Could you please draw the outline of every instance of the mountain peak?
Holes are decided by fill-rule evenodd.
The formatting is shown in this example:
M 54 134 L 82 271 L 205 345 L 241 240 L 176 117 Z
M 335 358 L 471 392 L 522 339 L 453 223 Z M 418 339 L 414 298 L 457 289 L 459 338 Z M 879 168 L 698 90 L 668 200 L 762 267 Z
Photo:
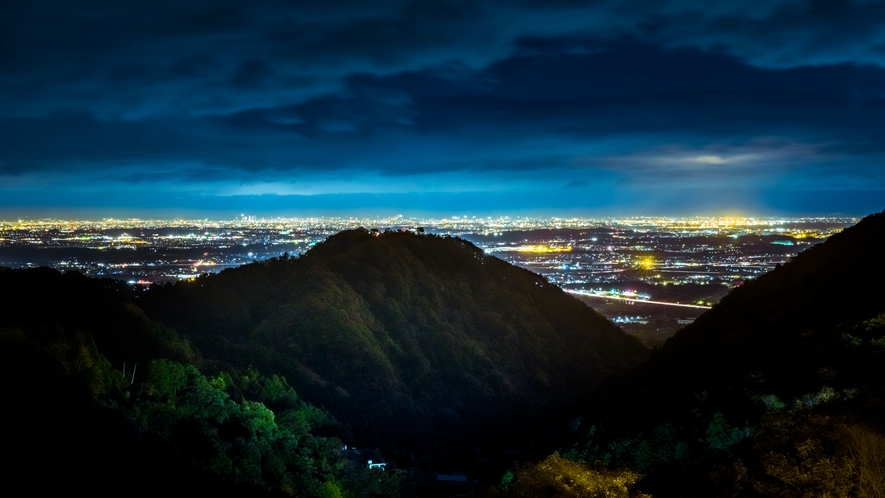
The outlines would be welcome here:
M 520 432 L 536 422 L 539 415 L 574 405 L 604 378 L 646 358 L 648 350 L 599 314 L 538 275 L 485 254 L 480 248 L 460 238 L 407 232 L 375 232 L 358 228 L 333 235 L 300 258 L 265 262 L 225 271 L 190 285 L 181 285 L 158 306 L 163 318 L 191 338 L 200 350 L 238 366 L 253 365 L 261 370 L 283 373 L 308 400 L 328 407 L 337 418 L 351 423 L 360 443 L 366 446 L 436 444 L 442 453 L 520 427 Z M 453 440 L 441 442 L 431 434 L 452 434 Z

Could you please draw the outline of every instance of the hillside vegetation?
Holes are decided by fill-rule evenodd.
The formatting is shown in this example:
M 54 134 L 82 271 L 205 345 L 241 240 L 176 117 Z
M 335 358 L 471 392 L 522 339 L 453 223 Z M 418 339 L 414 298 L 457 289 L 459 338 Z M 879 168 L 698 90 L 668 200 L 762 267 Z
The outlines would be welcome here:
M 867 217 L 857 225 L 800 254 L 789 263 L 737 289 L 692 324 L 680 331 L 648 360 L 603 388 L 585 415 L 581 438 L 564 453 L 568 457 L 578 461 L 631 469 L 643 475 L 637 488 L 658 498 L 668 496 L 882 496 L 885 491 L 885 345 L 885 303 L 881 286 L 885 271 L 878 261 L 885 239 L 885 212 Z
M 251 370 L 234 370 L 195 354 L 189 343 L 170 328 L 146 317 L 134 303 L 139 299 L 120 281 L 90 279 L 76 273 L 62 274 L 49 269 L 0 270 L 0 286 L 6 290 L 0 322 L 0 387 L 5 403 L 0 419 L 0 452 L 5 462 L 4 485 L 13 493 L 39 494 L 80 492 L 133 495 L 179 493 L 220 495 L 291 494 L 299 496 L 397 496 L 402 478 L 397 473 L 379 474 L 352 464 L 341 450 L 342 441 L 329 436 L 340 425 L 325 411 L 301 400 L 284 378 Z
M 537 275 L 484 254 L 479 248 L 461 239 L 403 232 L 373 233 L 360 229 L 334 235 L 299 258 L 279 258 L 200 278 L 193 282 L 151 291 L 150 312 L 188 337 L 202 354 L 238 367 L 282 374 L 306 398 L 327 408 L 340 420 L 348 422 L 358 443 L 401 450 L 400 456 L 428 457 L 442 465 L 459 466 L 482 448 L 500 450 L 529 443 L 529 429 L 543 417 L 575 406 L 604 378 L 644 359 L 649 352 L 634 338 L 627 335 L 597 313 Z
M 3 413 L 4 456 L 13 461 L 10 482 L 37 490 L 185 490 L 203 493 L 283 493 L 301 496 L 396 496 L 453 492 L 417 469 L 455 470 L 483 463 L 524 462 L 494 475 L 499 485 L 481 489 L 458 488 L 477 496 L 626 497 L 880 497 L 885 495 L 885 301 L 877 284 L 885 275 L 876 258 L 885 241 L 885 215 L 872 215 L 773 271 L 737 289 L 651 354 L 636 340 L 541 277 L 493 258 L 461 239 L 409 233 L 356 230 L 334 235 L 299 258 L 282 257 L 173 285 L 139 292 L 121 283 L 46 270 L 0 270 L 0 285 L 9 290 L 0 319 L 0 381 L 10 408 Z M 544 430 L 553 420 L 584 411 L 580 429 L 560 451 L 544 458 Z M 340 445 L 346 443 L 379 448 L 405 471 L 373 472 L 348 460 Z M 41 478 L 46 470 L 66 476 L 57 486 Z

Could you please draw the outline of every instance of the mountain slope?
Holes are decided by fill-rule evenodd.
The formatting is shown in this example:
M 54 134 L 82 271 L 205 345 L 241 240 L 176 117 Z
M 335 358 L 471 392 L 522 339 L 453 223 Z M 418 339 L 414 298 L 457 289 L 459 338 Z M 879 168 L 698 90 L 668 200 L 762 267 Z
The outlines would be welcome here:
M 571 406 L 604 378 L 645 358 L 648 350 L 598 314 L 537 275 L 488 256 L 468 242 L 459 239 L 401 232 L 378 234 L 359 229 L 334 235 L 298 259 L 282 258 L 243 267 L 156 292 L 151 310 L 188 337 L 203 354 L 240 366 L 251 364 L 263 371 L 281 373 L 310 401 L 323 404 L 339 419 L 350 423 L 360 443 L 433 453 L 448 458 L 474 453 L 477 440 L 528 439 L 526 431 L 540 414 Z
M 880 286 L 885 270 L 877 261 L 885 240 L 885 213 L 878 213 L 794 258 L 791 262 L 739 288 L 668 341 L 647 360 L 599 390 L 585 416 L 582 436 L 569 452 L 571 457 L 590 462 L 600 460 L 646 474 L 638 488 L 659 498 L 666 496 L 839 496 L 859 492 L 864 482 L 861 440 L 878 441 L 879 458 L 885 458 L 885 344 L 885 293 Z
M 709 385 L 720 385 L 726 377 L 737 383 L 749 372 L 781 378 L 784 385 L 794 384 L 801 375 L 792 375 L 785 359 L 816 348 L 842 323 L 870 319 L 885 310 L 884 293 L 880 283 L 885 279 L 885 268 L 879 263 L 885 242 L 885 212 L 866 217 L 858 224 L 795 257 L 791 262 L 736 289 L 711 310 L 677 333 L 647 362 L 635 370 L 635 381 L 644 393 L 661 400 L 669 396 L 669 386 L 678 386 L 678 390 L 699 392 Z
M 399 496 L 399 475 L 391 473 L 381 476 L 349 461 L 334 434 L 339 424 L 325 412 L 301 400 L 282 378 L 274 375 L 263 376 L 253 370 L 233 370 L 196 355 L 185 340 L 168 327 L 148 319 L 138 306 L 144 291 L 113 280 L 88 278 L 73 272 L 65 274 L 45 268 L 14 270 L 0 268 L 0 287 L 6 290 L 0 309 L 0 390 L 7 408 L 0 413 L 0 454 L 6 462 L 3 487 L 11 494 L 88 492 L 96 495 L 181 493 L 220 496 L 293 495 L 300 496 Z

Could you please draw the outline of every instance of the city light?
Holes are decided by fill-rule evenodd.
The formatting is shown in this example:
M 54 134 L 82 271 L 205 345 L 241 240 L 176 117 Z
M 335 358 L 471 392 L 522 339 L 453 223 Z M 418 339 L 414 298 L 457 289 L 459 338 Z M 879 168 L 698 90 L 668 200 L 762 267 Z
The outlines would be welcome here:
M 597 285 L 616 285 L 614 296 L 630 299 L 638 298 L 625 293 L 640 284 L 654 288 L 681 288 L 687 285 L 734 287 L 788 261 L 795 254 L 859 221 L 853 218 L 655 217 L 604 218 L 454 216 L 442 218 L 420 218 L 401 216 L 368 218 L 362 217 L 263 218 L 245 214 L 234 220 L 169 220 L 108 218 L 99 220 L 17 220 L 0 222 L 0 265 L 16 268 L 47 266 L 97 277 L 110 277 L 141 284 L 186 279 L 286 254 L 296 258 L 335 232 L 362 227 L 379 235 L 390 230 L 467 238 L 487 253 L 542 275 L 552 283 L 566 289 L 587 290 Z M 662 292 L 642 290 L 641 294 L 647 300 Z M 707 306 L 708 296 L 698 296 L 692 302 Z

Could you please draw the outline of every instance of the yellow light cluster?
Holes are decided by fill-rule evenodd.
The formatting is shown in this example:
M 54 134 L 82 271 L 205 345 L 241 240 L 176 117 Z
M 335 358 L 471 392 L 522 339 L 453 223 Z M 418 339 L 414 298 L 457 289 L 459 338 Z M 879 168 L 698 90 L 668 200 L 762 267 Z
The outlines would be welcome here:
M 553 247 L 548 245 L 542 244 L 537 245 L 533 245 L 523 246 L 518 249 L 519 252 L 548 253 L 565 252 L 569 252 L 573 249 L 569 246 L 563 247 Z
M 644 258 L 638 262 L 638 265 L 642 268 L 648 270 L 653 269 L 656 264 L 655 260 L 652 258 Z

